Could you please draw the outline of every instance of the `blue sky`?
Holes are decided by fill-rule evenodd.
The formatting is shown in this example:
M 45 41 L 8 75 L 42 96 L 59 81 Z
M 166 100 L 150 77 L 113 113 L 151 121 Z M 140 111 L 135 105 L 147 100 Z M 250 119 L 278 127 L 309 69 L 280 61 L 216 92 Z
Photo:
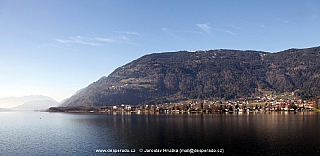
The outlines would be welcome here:
M 70 96 L 78 90 L 85 87 L 103 76 L 109 75 L 114 69 L 146 54 L 171 51 L 221 49 L 257 50 L 275 52 L 291 48 L 304 48 L 316 46 L 320 46 L 320 2 L 316 0 L 311 1 L 305 0 L 298 1 L 292 0 L 285 1 L 273 0 L 264 1 L 248 0 L 244 1 L 234 0 L 203 0 L 199 1 L 193 0 L 114 0 L 87 0 L 67 0 L 41 0 L 19 1 L 0 0 L 0 97 L 6 97 L 30 95 L 47 95 L 59 101 Z

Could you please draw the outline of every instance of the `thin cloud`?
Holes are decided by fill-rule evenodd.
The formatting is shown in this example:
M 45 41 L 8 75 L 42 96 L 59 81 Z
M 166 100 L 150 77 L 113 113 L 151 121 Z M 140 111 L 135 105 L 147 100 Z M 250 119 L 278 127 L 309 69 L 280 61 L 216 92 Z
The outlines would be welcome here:
M 136 32 L 132 31 L 134 32 L 128 31 L 117 31 L 117 33 L 123 33 L 131 35 L 140 35 L 140 33 Z
M 169 34 L 170 35 L 177 38 L 179 37 L 173 33 L 176 32 L 167 28 L 162 28 L 162 31 Z
M 285 19 L 277 18 L 276 21 L 280 23 L 287 24 L 290 22 L 289 20 Z
M 129 40 L 129 38 L 125 36 L 121 36 L 117 38 L 120 38 L 118 39 L 125 40 Z
M 235 33 L 231 31 L 224 29 L 211 28 L 209 25 L 210 24 L 197 24 L 197 26 L 208 34 L 211 35 L 211 32 L 214 31 L 218 31 L 227 33 L 233 35 L 235 35 Z
M 135 32 L 125 32 L 125 33 L 133 35 L 139 35 L 141 33 Z
M 231 35 L 235 35 L 235 33 L 231 31 L 223 29 L 213 29 L 211 30 L 219 31 L 231 34 Z
M 70 37 L 71 41 L 74 43 L 75 43 L 81 44 L 94 46 L 101 45 L 96 43 L 90 42 L 90 39 L 85 37 L 79 36 L 75 36 L 77 37 Z
M 210 34 L 211 34 L 211 26 L 210 28 L 209 24 L 197 24 L 197 26 L 207 33 Z
M 187 31 L 181 30 L 183 31 L 179 30 L 173 30 L 165 27 L 161 29 L 163 32 L 167 33 L 172 36 L 179 38 L 176 34 L 187 33 L 191 33 L 204 34 L 202 32 L 194 31 Z
M 227 26 L 235 29 L 239 29 L 240 30 L 242 28 L 233 23 L 230 24 L 227 25 Z
M 94 38 L 94 40 L 104 42 L 111 43 L 115 42 L 115 40 L 110 38 L 101 38 L 97 37 L 99 38 Z
M 126 36 L 122 36 L 115 38 L 101 38 L 103 37 L 90 38 L 81 36 L 77 36 L 75 37 L 70 37 L 67 39 L 54 39 L 58 42 L 64 44 L 70 44 L 68 43 L 78 44 L 94 46 L 97 46 L 102 45 L 102 42 L 106 43 L 110 43 L 121 42 L 123 40 L 129 40 Z
M 56 39 L 56 41 L 57 41 L 64 44 L 66 43 L 70 43 L 71 41 L 70 40 Z
M 56 41 L 57 41 L 64 44 L 71 43 L 79 44 L 88 45 L 95 46 L 102 45 L 94 42 L 92 42 L 92 39 L 80 36 L 75 36 L 77 37 L 69 37 L 69 39 L 56 39 Z

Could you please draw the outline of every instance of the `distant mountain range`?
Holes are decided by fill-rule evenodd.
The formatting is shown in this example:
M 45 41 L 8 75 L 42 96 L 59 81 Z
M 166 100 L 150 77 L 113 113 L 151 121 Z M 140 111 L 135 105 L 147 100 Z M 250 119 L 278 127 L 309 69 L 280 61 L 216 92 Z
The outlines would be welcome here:
M 50 100 L 37 100 L 33 101 L 30 101 L 18 106 L 12 108 L 9 110 L 44 110 L 49 108 L 52 107 L 58 106 L 59 104 L 58 102 Z
M 9 109 L 0 108 L 0 112 L 4 112 L 11 111 Z
M 276 92 L 293 92 L 297 95 L 303 98 L 317 98 L 320 94 L 320 47 L 302 49 L 290 49 L 275 53 L 246 50 L 248 51 L 222 49 L 190 52 L 186 51 L 158 53 L 146 55 L 123 66 L 118 68 L 107 77 L 103 77 L 77 93 L 62 103 L 62 106 L 100 106 L 126 104 L 152 104 L 168 102 L 176 102 L 181 100 L 194 99 L 232 99 L 250 97 L 257 95 L 261 90 L 268 90 Z
M 29 95 L 31 96 L 17 97 L 12 97 L 4 98 L 0 98 L 0 108 L 10 108 L 22 110 L 23 107 L 23 110 L 31 110 L 26 106 L 30 106 L 30 108 L 41 108 L 44 106 L 45 106 L 50 103 L 50 105 L 55 106 L 59 104 L 52 98 L 47 96 L 39 95 Z M 47 108 L 49 108 L 48 106 Z M 37 105 L 39 106 L 36 106 Z

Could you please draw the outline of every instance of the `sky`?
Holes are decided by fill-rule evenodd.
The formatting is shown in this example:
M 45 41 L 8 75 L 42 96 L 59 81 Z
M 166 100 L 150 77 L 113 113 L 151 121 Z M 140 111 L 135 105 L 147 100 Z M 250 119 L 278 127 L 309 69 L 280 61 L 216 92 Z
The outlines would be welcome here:
M 69 97 L 79 90 L 96 81 L 103 76 L 107 76 L 114 70 L 146 54 L 187 50 L 232 49 L 243 50 L 255 50 L 271 52 L 277 52 L 292 48 L 304 48 L 320 46 L 320 0 L 247 0 L 243 1 L 235 0 L 104 0 L 27 0 L 0 0 L 0 98 L 7 97 L 17 97 L 29 95 L 42 95 L 49 96 L 59 101 Z

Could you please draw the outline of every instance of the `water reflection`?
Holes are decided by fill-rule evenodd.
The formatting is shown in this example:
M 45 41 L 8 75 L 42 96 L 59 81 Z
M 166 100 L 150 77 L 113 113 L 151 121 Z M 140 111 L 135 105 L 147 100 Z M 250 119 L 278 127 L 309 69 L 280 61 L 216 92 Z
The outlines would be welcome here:
M 0 139 L 0 150 L 10 151 L 4 155 L 30 154 L 43 149 L 49 149 L 41 152 L 44 156 L 48 152 L 56 153 L 59 155 L 94 155 L 96 149 L 129 148 L 137 149 L 142 148 L 212 148 L 216 149 L 221 148 L 225 149 L 225 154 L 253 155 L 288 154 L 300 154 L 302 155 L 319 154 L 320 136 L 320 114 L 311 112 L 289 112 L 269 113 L 259 112 L 261 113 L 205 114 L 77 114 L 55 113 L 33 113 L 29 114 L 5 113 L 0 113 L 0 121 L 2 125 L 0 128 L 2 135 Z
M 89 133 L 93 133 L 98 136 L 100 145 L 105 148 L 224 148 L 226 153 L 248 154 L 248 152 L 252 154 L 292 154 L 296 152 L 303 154 L 308 150 L 314 153 L 319 152 L 318 147 L 320 144 L 319 140 L 320 136 L 318 132 L 319 128 L 319 114 L 300 112 L 296 113 L 284 112 L 279 113 L 270 113 L 208 114 L 142 114 L 138 115 L 126 114 L 104 115 L 97 115 L 93 118 L 87 118 L 79 119 L 78 121 L 94 125 L 95 130 L 91 129 Z

